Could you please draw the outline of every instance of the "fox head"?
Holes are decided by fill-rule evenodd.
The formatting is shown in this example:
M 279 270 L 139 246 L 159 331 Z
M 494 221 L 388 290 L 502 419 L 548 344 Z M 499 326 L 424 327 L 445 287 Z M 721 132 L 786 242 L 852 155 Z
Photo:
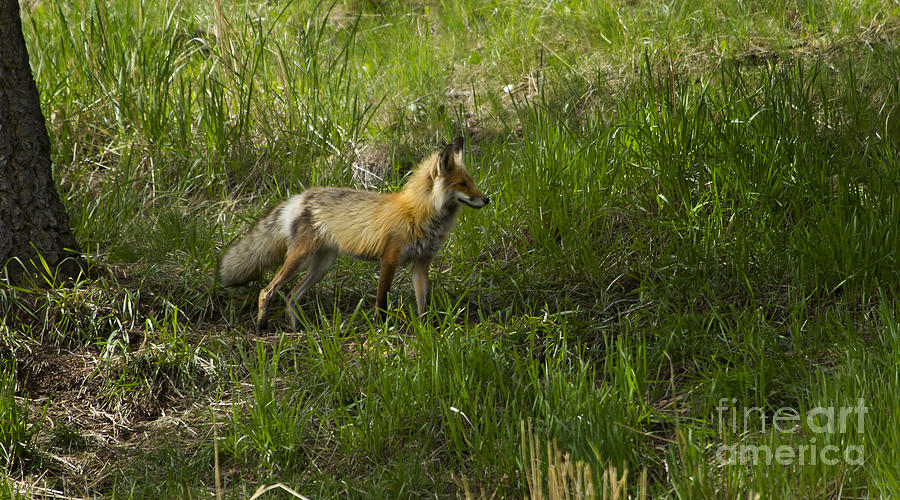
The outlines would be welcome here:
M 446 146 L 441 152 L 439 156 L 435 173 L 435 186 L 444 189 L 447 203 L 460 203 L 476 209 L 480 209 L 489 203 L 490 199 L 475 187 L 474 180 L 463 165 L 463 151 L 464 143 L 462 137 L 457 137 L 454 141 Z

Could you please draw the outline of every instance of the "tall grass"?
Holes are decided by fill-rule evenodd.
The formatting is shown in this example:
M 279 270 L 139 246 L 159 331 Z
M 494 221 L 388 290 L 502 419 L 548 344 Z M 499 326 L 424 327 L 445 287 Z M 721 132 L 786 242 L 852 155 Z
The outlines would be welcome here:
M 103 412 L 137 399 L 180 414 L 184 435 L 167 427 L 127 453 L 89 493 L 117 497 L 187 497 L 219 491 L 215 463 L 226 495 L 247 497 L 261 484 L 283 483 L 308 496 L 394 497 L 459 494 L 511 496 L 594 492 L 685 498 L 893 496 L 897 493 L 898 306 L 898 157 L 900 78 L 896 10 L 882 2 L 725 3 L 497 2 L 315 2 L 175 3 L 163 9 L 140 3 L 69 2 L 31 4 L 23 19 L 54 148 L 54 168 L 77 235 L 97 269 L 70 288 L 0 288 L 1 348 L 17 354 L 37 343 L 89 352 L 98 359 Z M 400 273 L 387 322 L 370 319 L 376 271 L 369 263 L 343 261 L 302 303 L 302 333 L 251 338 L 255 287 L 234 295 L 216 286 L 212 272 L 223 248 L 277 200 L 315 184 L 353 185 L 360 144 L 379 152 L 387 190 L 397 189 L 412 163 L 458 132 L 468 139 L 467 165 L 494 204 L 464 213 L 434 267 L 429 314 L 415 318 L 407 276 Z M 864 448 L 865 462 L 727 464 L 716 460 L 722 445 L 807 447 Z M 721 425 L 721 401 L 769 418 L 787 407 L 804 419 L 788 432 Z M 851 407 L 864 400 L 865 428 L 820 431 L 805 418 L 822 407 Z M 56 487 L 83 495 L 81 483 L 59 472 Z M 44 445 L 30 434 L 18 456 Z M 8 407 L 26 424 L 10 390 Z
M 43 415 L 39 413 L 35 416 L 31 416 L 28 405 L 23 406 L 15 399 L 15 378 L 5 365 L 4 370 L 0 377 L 0 462 L 6 470 L 17 470 L 28 464 L 39 460 L 40 455 L 34 443 L 36 435 L 40 430 Z

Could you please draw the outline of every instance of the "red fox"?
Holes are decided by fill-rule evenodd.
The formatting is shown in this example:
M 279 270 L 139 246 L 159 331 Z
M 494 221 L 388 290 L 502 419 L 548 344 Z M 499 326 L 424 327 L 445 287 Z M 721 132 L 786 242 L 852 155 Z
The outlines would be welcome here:
M 387 194 L 343 188 L 311 188 L 282 202 L 254 225 L 248 234 L 229 247 L 221 259 L 218 270 L 219 281 L 226 286 L 243 284 L 259 277 L 267 270 L 282 264 L 272 281 L 259 293 L 256 325 L 257 333 L 265 329 L 271 300 L 281 286 L 296 274 L 301 265 L 308 264 L 307 275 L 292 291 L 286 300 L 292 329 L 298 328 L 297 301 L 324 276 L 339 254 L 348 255 L 361 259 L 381 261 L 376 300 L 376 310 L 384 318 L 388 292 L 397 267 L 412 262 L 412 279 L 419 315 L 424 313 L 427 300 L 429 267 L 453 226 L 460 204 L 479 209 L 490 203 L 489 198 L 476 188 L 472 177 L 463 166 L 463 138 L 457 137 L 453 142 L 420 163 L 400 192 Z

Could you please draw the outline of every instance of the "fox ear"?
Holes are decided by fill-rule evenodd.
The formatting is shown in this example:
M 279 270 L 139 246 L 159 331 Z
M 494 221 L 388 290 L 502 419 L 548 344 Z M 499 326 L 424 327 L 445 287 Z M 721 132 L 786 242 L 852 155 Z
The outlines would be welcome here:
M 448 174 L 453 170 L 454 164 L 461 165 L 464 145 L 464 141 L 462 137 L 458 135 L 453 142 L 444 147 L 440 155 L 439 164 L 439 170 L 441 175 Z
M 464 145 L 464 140 L 462 136 L 457 136 L 452 143 L 452 146 L 454 155 L 461 155 L 463 151 Z

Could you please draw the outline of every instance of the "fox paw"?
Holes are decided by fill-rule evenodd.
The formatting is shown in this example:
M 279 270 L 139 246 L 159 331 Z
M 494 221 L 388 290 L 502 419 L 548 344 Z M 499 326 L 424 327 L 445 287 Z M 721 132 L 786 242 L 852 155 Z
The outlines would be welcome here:
M 258 321 L 255 324 L 255 328 L 257 335 L 264 334 L 267 330 L 267 322 L 265 319 Z

